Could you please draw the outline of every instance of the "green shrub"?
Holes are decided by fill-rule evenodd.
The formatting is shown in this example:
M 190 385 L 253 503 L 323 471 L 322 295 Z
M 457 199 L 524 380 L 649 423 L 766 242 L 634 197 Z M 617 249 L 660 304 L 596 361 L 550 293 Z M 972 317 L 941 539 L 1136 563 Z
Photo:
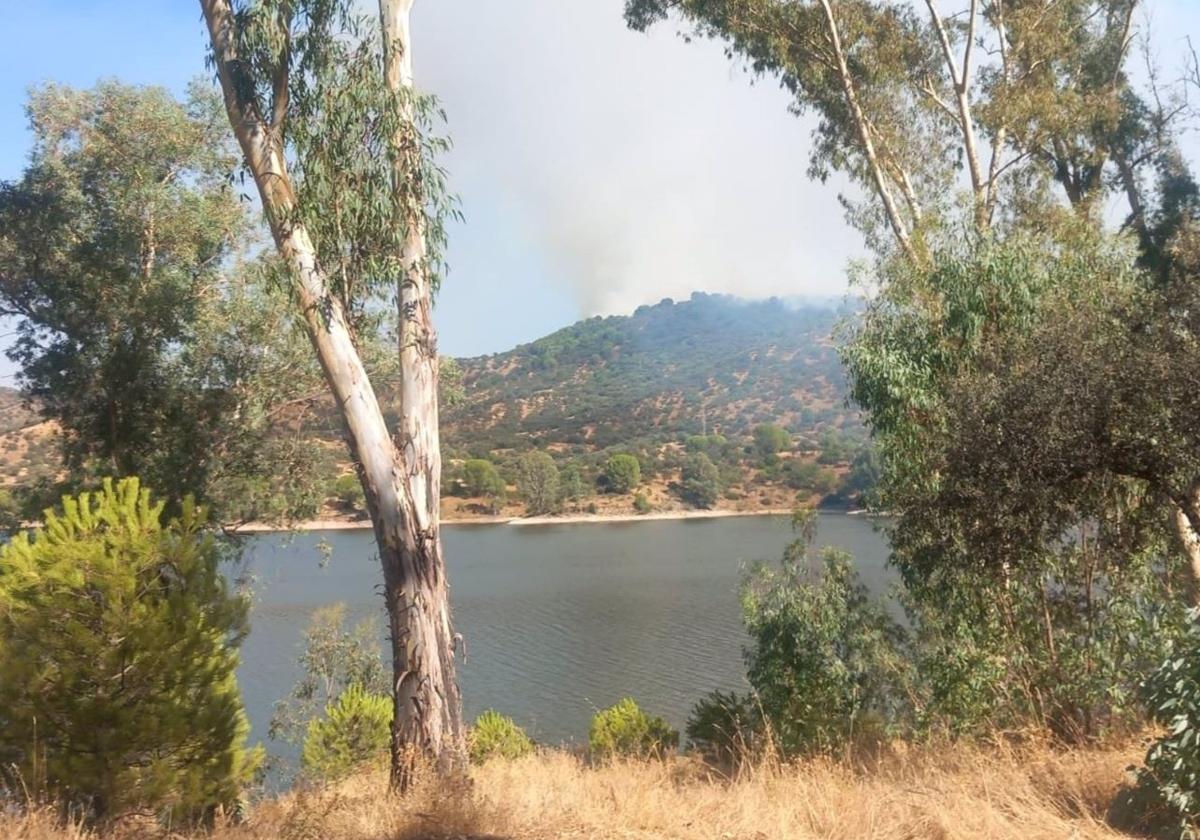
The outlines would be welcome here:
M 356 473 L 346 473 L 338 476 L 334 484 L 334 494 L 342 504 L 353 510 L 363 509 L 365 505 L 365 495 L 360 481 Z
M 671 728 L 663 718 L 650 716 L 641 710 L 633 699 L 627 697 L 612 706 L 597 713 L 592 719 L 589 732 L 589 748 L 595 758 L 604 758 L 616 755 L 631 756 L 643 756 L 664 755 L 678 746 L 679 733 Z
M 912 677 L 903 642 L 903 632 L 881 604 L 870 599 L 846 553 L 828 548 L 822 553 L 820 570 L 810 568 L 802 539 L 790 545 L 781 568 L 758 567 L 748 578 L 742 593 L 744 620 L 752 641 L 747 653 L 747 677 L 761 700 L 764 713 L 785 754 L 796 754 L 825 751 L 842 745 L 898 718 L 896 706 L 907 694 L 899 680 Z
M 461 481 L 463 490 L 468 497 L 489 497 L 500 498 L 504 496 L 506 488 L 494 465 L 486 459 L 470 459 L 463 464 Z
M 634 496 L 633 505 L 634 511 L 639 514 L 644 514 L 649 513 L 652 509 L 651 504 L 644 493 L 638 493 Z
M 356 684 L 341 693 L 336 701 L 326 708 L 324 717 L 311 721 L 308 726 L 302 749 L 302 762 L 305 773 L 313 778 L 334 779 L 345 775 L 355 768 L 386 753 L 390 744 L 390 731 L 393 714 L 392 699 L 384 695 L 371 693 Z
M 753 696 L 714 691 L 695 704 L 686 726 L 686 733 L 690 747 L 698 751 L 709 761 L 721 764 L 733 764 L 753 756 L 757 750 L 762 728 L 760 709 Z
M 232 806 L 258 766 L 262 751 L 244 747 L 248 728 L 235 675 L 239 659 L 236 648 L 247 631 L 247 599 L 231 592 L 218 569 L 220 554 L 201 510 L 185 499 L 178 519 L 162 524 L 163 502 L 154 502 L 135 477 L 116 483 L 106 480 L 101 491 L 63 498 L 61 511 L 46 511 L 44 528 L 35 534 L 19 533 L 0 550 L 0 774 L 9 768 L 65 803 L 104 821 L 134 811 L 169 812 L 174 820 L 202 819 L 218 806 Z
M 493 710 L 487 710 L 477 717 L 469 733 L 470 759 L 476 763 L 482 763 L 491 758 L 517 759 L 533 752 L 535 745 L 525 732 L 512 719 Z
M 680 494 L 683 501 L 696 508 L 709 508 L 716 502 L 721 490 L 719 471 L 708 456 L 702 453 L 696 453 L 688 457 L 683 466 L 681 473 Z
M 531 515 L 541 515 L 557 512 L 560 503 L 559 480 L 558 470 L 551 456 L 544 452 L 534 451 L 521 456 L 516 465 L 516 485 L 525 502 L 527 513 Z
M 1172 646 L 1166 660 L 1146 679 L 1144 686 L 1147 705 L 1153 719 L 1165 729 L 1165 734 L 1149 748 L 1144 768 L 1139 771 L 1139 785 L 1153 792 L 1173 812 L 1178 815 L 1183 834 L 1190 837 L 1200 825 L 1200 615 L 1194 610 L 1189 613 L 1187 633 Z
M 610 493 L 622 494 L 630 492 L 641 482 L 641 469 L 639 460 L 636 456 L 626 453 L 619 453 L 611 456 L 607 461 L 604 472 L 605 485 Z

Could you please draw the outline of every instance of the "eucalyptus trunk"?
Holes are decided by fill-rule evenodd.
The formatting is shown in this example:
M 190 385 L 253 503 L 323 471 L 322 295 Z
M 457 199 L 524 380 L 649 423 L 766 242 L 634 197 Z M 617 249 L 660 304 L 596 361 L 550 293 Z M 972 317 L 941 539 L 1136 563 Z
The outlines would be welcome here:
M 1188 589 L 1188 597 L 1192 606 L 1200 607 L 1200 484 L 1192 486 L 1184 496 L 1176 501 L 1174 517 L 1177 532 L 1187 561 Z
M 460 767 L 465 749 L 446 582 L 439 532 L 440 451 L 438 442 L 437 363 L 421 213 L 407 219 L 404 276 L 401 280 L 401 419 L 393 439 L 353 338 L 344 307 L 317 258 L 316 248 L 300 214 L 282 143 L 278 119 L 266 120 L 244 77 L 245 64 L 239 60 L 231 0 L 200 0 L 230 121 L 259 193 L 277 249 L 290 269 L 292 284 L 309 336 L 343 420 L 350 452 L 357 462 L 383 569 L 393 663 L 395 715 L 392 734 L 392 781 L 400 789 L 408 786 L 416 760 L 431 760 L 444 772 Z M 398 157 L 397 182 L 411 172 L 411 157 Z M 402 61 L 407 54 L 407 7 L 397 17 L 404 25 Z M 385 31 L 396 32 L 384 15 Z M 389 66 L 395 47 L 389 45 Z
M 384 562 L 385 592 L 392 620 L 393 664 L 396 682 L 393 734 L 393 780 L 404 786 L 409 771 L 405 745 L 418 744 L 445 764 L 456 764 L 463 754 L 461 704 L 453 660 L 454 641 L 440 535 L 440 462 L 437 335 L 432 319 L 432 278 L 428 257 L 419 141 L 411 111 L 413 90 L 410 19 L 413 0 L 379 0 L 386 84 L 408 114 L 391 143 L 394 202 L 402 210 L 405 235 L 399 261 L 400 275 L 397 279 L 400 366 L 399 399 L 396 444 L 403 456 L 398 479 L 410 513 L 399 552 Z

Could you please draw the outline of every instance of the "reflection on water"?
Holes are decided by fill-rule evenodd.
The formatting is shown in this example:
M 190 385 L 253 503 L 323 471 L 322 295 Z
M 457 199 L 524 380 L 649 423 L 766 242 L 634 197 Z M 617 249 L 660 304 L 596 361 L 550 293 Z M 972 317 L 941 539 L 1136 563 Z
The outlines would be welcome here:
M 453 526 L 443 529 L 456 629 L 467 641 L 467 660 L 459 665 L 467 719 L 490 707 L 510 715 L 542 742 L 584 740 L 593 711 L 631 694 L 647 709 L 682 727 L 694 702 L 711 689 L 744 689 L 743 644 L 737 590 L 743 564 L 759 560 L 777 561 L 791 536 L 788 517 L 740 517 L 732 518 L 538 526 L 484 525 Z M 302 634 L 315 607 L 345 601 L 351 622 L 377 615 L 383 650 L 383 608 L 372 531 L 315 532 L 287 539 L 274 534 L 256 537 L 247 556 L 255 582 L 256 603 L 239 673 L 255 738 L 264 740 L 274 701 L 286 696 L 299 675 L 296 665 Z M 880 593 L 888 586 L 885 540 L 868 518 L 822 513 L 815 541 L 849 549 L 866 583 Z M 322 568 L 317 544 L 323 541 L 333 546 L 332 560 Z

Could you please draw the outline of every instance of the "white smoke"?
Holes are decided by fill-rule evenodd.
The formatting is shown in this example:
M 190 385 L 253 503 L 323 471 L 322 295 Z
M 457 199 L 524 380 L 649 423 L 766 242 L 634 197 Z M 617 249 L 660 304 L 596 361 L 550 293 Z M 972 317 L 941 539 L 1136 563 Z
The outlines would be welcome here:
M 455 149 L 448 162 L 468 218 L 496 219 L 497 208 L 520 235 L 520 247 L 544 252 L 555 278 L 575 288 L 582 315 L 631 311 L 637 305 L 701 290 L 753 297 L 839 294 L 845 287 L 845 264 L 858 250 L 858 237 L 845 226 L 834 188 L 813 183 L 805 176 L 811 123 L 787 113 L 788 96 L 769 79 L 755 85 L 711 43 L 683 43 L 670 22 L 643 36 L 624 27 L 622 0 L 439 0 L 417 4 L 414 14 L 415 59 L 420 86 L 439 95 L 448 110 Z M 451 259 L 458 265 L 475 263 L 460 257 L 485 237 L 470 224 L 454 232 Z M 505 266 L 489 263 L 488 274 L 503 275 Z M 454 282 L 473 282 L 459 273 Z

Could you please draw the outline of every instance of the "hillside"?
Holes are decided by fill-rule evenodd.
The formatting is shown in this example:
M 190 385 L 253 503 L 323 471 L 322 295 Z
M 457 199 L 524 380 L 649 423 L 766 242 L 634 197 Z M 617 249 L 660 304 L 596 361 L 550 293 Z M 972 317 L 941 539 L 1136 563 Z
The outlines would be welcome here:
M 478 451 L 534 446 L 585 445 L 603 449 L 647 437 L 676 438 L 691 434 L 747 435 L 757 423 L 775 423 L 801 434 L 858 425 L 844 407 L 844 383 L 831 332 L 840 314 L 830 307 L 792 306 L 780 300 L 754 301 L 696 293 L 688 301 L 642 306 L 630 316 L 594 317 L 504 353 L 461 360 L 467 403 L 447 413 L 445 430 L 448 441 Z
M 843 314 L 831 307 L 792 305 L 781 300 L 754 301 L 697 293 L 688 300 L 640 307 L 632 315 L 589 318 L 501 354 L 457 360 L 462 373 L 461 393 L 443 409 L 445 515 L 452 518 L 507 517 L 558 512 L 586 515 L 672 514 L 693 507 L 744 512 L 791 509 L 799 500 L 851 505 L 869 484 L 869 470 L 860 469 L 866 438 L 856 413 L 846 407 L 843 377 L 831 334 Z M 0 389 L 0 485 L 20 486 L 57 473 L 57 429 L 11 389 Z M 329 500 L 321 514 L 324 519 L 355 518 L 361 504 L 331 403 L 323 396 L 294 416 L 280 414 L 281 427 L 315 437 L 330 463 Z M 519 480 L 521 457 L 532 451 L 548 452 L 562 476 L 559 502 L 550 509 L 532 510 Z M 685 462 L 702 453 L 717 473 L 705 500 L 698 501 L 681 490 Z M 637 457 L 641 476 L 635 487 L 618 489 L 605 482 L 608 458 L 624 452 Z M 468 479 L 468 461 L 488 461 L 494 477 L 486 493 Z M 766 453 L 754 440 L 753 432 L 766 424 L 778 432 L 779 444 Z M 380 389 L 384 406 L 395 406 L 386 385 Z

